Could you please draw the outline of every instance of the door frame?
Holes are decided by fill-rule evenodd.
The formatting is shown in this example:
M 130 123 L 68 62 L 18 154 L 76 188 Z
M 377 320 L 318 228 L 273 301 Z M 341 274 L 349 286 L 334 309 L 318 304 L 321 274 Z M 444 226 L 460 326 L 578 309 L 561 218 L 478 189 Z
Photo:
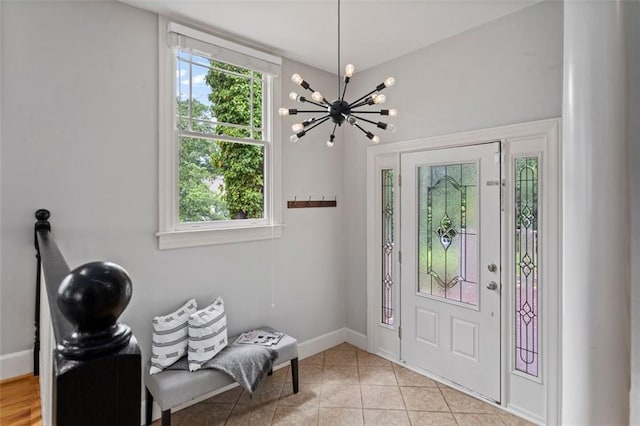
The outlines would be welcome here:
M 380 188 L 380 170 L 394 168 L 397 177 L 400 170 L 400 157 L 402 153 L 467 146 L 496 141 L 502 141 L 502 156 L 496 160 L 510 166 L 514 155 L 536 155 L 540 156 L 543 177 L 540 188 L 540 199 L 544 207 L 540 219 L 543 235 L 540 246 L 541 282 L 558 284 L 540 288 L 541 320 L 540 324 L 541 372 L 535 380 L 514 370 L 512 353 L 513 319 L 513 293 L 510 287 L 510 242 L 514 232 L 508 228 L 512 222 L 508 214 L 502 214 L 501 269 L 502 296 L 501 311 L 501 408 L 538 423 L 558 424 L 560 405 L 560 376 L 562 284 L 561 279 L 561 238 L 552 238 L 561 234 L 561 183 L 560 179 L 561 149 L 560 118 L 510 125 L 441 136 L 370 146 L 367 150 L 367 350 L 401 364 L 400 341 L 400 257 L 396 249 L 393 258 L 393 282 L 399 284 L 394 286 L 396 320 L 392 326 L 381 323 L 379 314 L 381 305 L 381 261 L 379 243 L 381 239 Z M 506 187 L 504 191 L 504 211 L 510 213 L 512 200 L 509 167 L 502 167 Z M 395 178 L 394 217 L 400 216 L 400 194 L 398 182 L 402 178 Z M 395 246 L 399 247 L 400 225 L 397 219 L 394 224 Z M 406 366 L 428 376 L 429 373 L 413 366 Z M 469 392 L 449 382 L 448 384 L 464 392 Z

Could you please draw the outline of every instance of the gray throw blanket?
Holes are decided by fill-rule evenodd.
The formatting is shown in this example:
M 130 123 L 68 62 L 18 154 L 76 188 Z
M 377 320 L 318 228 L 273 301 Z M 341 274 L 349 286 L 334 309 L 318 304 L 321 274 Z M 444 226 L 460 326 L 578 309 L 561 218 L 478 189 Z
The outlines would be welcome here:
M 245 390 L 251 394 L 255 391 L 263 378 L 268 372 L 272 370 L 273 363 L 278 356 L 277 351 L 259 345 L 245 344 L 233 344 L 226 347 L 212 359 L 203 365 L 201 368 L 209 368 L 219 370 L 227 374 L 242 386 Z M 166 369 L 173 370 L 188 370 L 188 362 L 186 356 Z

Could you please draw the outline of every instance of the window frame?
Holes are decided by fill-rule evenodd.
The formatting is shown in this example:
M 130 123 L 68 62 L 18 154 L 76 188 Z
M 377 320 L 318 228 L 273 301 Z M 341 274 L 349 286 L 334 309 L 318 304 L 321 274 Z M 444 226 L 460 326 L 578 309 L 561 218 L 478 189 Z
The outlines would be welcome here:
M 175 99 L 176 87 L 176 63 L 175 54 L 176 48 L 172 45 L 170 33 L 177 32 L 189 38 L 251 58 L 269 62 L 279 70 L 282 62 L 281 58 L 220 38 L 194 28 L 177 23 L 160 16 L 159 21 L 159 173 L 158 187 L 159 219 L 157 236 L 159 240 L 159 249 L 168 249 L 280 238 L 282 231 L 281 157 L 281 137 L 280 120 L 275 120 L 274 107 L 280 103 L 281 91 L 279 74 L 263 73 L 264 84 L 263 91 L 263 121 L 264 135 L 261 143 L 255 144 L 264 146 L 264 217 L 259 219 L 242 219 L 219 221 L 180 223 L 178 212 L 179 206 L 178 183 L 178 157 L 181 134 L 177 126 Z

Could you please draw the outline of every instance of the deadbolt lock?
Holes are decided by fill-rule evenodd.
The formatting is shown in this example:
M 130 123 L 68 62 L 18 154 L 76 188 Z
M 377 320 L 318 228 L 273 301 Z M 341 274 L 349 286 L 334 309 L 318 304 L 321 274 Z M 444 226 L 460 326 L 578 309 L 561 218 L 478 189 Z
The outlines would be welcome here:
M 497 271 L 497 265 L 493 263 L 491 263 L 487 265 L 488 271 L 493 273 Z

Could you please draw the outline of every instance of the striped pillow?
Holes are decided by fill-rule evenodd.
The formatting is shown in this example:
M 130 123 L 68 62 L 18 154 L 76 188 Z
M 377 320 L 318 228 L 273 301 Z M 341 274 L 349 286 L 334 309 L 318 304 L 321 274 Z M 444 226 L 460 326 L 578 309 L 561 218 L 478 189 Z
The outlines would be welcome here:
M 190 299 L 184 305 L 174 312 L 164 316 L 158 316 L 154 318 L 153 323 L 152 353 L 151 360 L 150 374 L 156 374 L 178 361 L 186 352 L 188 344 L 188 324 L 189 316 L 197 311 L 197 303 L 195 299 Z
M 201 368 L 203 364 L 209 361 L 227 345 L 227 329 L 226 316 L 224 312 L 224 303 L 222 298 L 218 297 L 211 305 L 191 315 L 188 322 L 189 341 L 188 348 L 189 371 L 195 371 Z

